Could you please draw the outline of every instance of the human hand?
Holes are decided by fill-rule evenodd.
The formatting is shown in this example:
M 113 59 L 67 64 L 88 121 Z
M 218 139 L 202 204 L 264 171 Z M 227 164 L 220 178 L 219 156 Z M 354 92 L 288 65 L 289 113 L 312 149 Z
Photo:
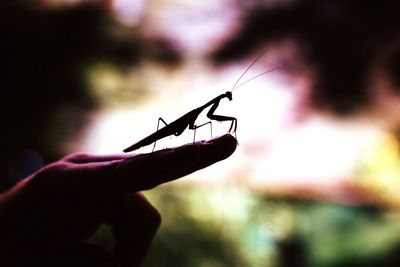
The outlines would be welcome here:
M 175 148 L 162 150 L 148 154 L 95 156 L 86 154 L 73 154 L 43 168 L 0 196 L 0 266 L 38 266 L 32 263 L 37 263 L 41 266 L 138 266 L 143 259 L 160 222 L 160 217 L 156 209 L 138 192 L 153 188 L 160 184 L 179 178 L 215 163 L 228 157 L 235 151 L 237 143 L 235 138 L 228 134 L 206 142 L 199 142 Z M 109 224 L 116 241 L 113 253 L 84 242 L 103 222 Z

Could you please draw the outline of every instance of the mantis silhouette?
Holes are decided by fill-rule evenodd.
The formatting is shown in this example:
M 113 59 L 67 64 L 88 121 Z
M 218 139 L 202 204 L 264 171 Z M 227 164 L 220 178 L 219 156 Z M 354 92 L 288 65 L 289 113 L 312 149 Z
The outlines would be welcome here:
M 197 126 L 195 123 L 199 115 L 207 108 L 211 106 L 207 114 L 207 116 L 210 120 L 220 121 L 232 121 L 228 132 L 231 133 L 232 129 L 234 133 L 236 133 L 237 127 L 237 119 L 233 117 L 214 114 L 219 105 L 220 101 L 225 98 L 232 102 L 232 91 L 240 87 L 246 83 L 260 76 L 278 69 L 279 67 L 266 71 L 253 77 L 237 86 L 240 80 L 244 75 L 266 52 L 265 51 L 257 57 L 246 69 L 235 83 L 231 90 L 219 95 L 205 104 L 189 112 L 172 122 L 168 124 L 161 117 L 158 119 L 157 130 L 148 136 L 123 150 L 125 152 L 133 151 L 153 143 L 153 151 L 158 140 L 171 135 L 179 136 L 184 132 L 187 127 L 191 130 L 194 130 L 194 141 L 195 139 L 196 129 L 206 125 L 210 124 L 212 135 L 211 121 L 205 123 Z M 165 127 L 159 129 L 160 121 L 164 123 Z

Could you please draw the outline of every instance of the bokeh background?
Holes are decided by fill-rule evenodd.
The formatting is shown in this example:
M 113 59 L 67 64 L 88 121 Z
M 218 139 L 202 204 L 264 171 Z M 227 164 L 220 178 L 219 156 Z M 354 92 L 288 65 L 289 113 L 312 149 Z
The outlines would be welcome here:
M 239 145 L 235 154 L 225 161 L 145 193 L 162 214 L 163 223 L 143 266 L 205 267 L 314 266 L 400 266 L 400 156 L 399 152 L 400 124 L 400 37 L 399 7 L 396 1 L 284 0 L 2 0 L 0 4 L 1 119 L 0 142 L 0 190 L 4 191 L 42 166 L 73 152 L 82 151 L 101 154 L 118 152 L 156 130 L 159 116 L 170 122 L 231 88 L 257 56 L 264 54 L 243 77 L 238 84 L 253 79 L 233 92 L 233 102 L 222 101 L 216 113 L 238 117 L 237 137 Z M 181 136 L 166 138 L 157 143 L 156 150 L 192 142 L 193 133 L 189 131 Z M 91 238 L 91 242 L 110 248 L 114 243 L 105 225 Z M 213 123 L 213 136 L 224 134 L 229 128 L 229 123 Z M 197 139 L 210 139 L 210 127 L 203 127 L 197 131 Z M 277 67 L 280 69 L 254 79 L 259 74 Z M 146 147 L 136 153 L 148 153 L 152 148 Z M 199 122 L 207 122 L 207 117 L 200 117 Z

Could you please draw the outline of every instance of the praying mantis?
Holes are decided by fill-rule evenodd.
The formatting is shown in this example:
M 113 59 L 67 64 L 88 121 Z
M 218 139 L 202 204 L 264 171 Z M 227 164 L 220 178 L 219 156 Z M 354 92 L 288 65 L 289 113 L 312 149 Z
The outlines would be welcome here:
M 234 117 L 214 114 L 220 103 L 220 101 L 226 98 L 230 101 L 232 101 L 232 92 L 233 90 L 258 77 L 265 74 L 279 69 L 281 67 L 277 67 L 264 72 L 253 77 L 239 85 L 238 84 L 241 79 L 247 72 L 267 51 L 265 51 L 255 59 L 240 76 L 234 85 L 231 90 L 219 95 L 203 105 L 190 111 L 169 124 L 161 117 L 158 119 L 157 130 L 153 133 L 123 150 L 123 152 L 130 152 L 153 143 L 153 147 L 152 151 L 154 151 L 157 140 L 159 140 L 165 137 L 173 135 L 178 136 L 182 134 L 187 128 L 194 131 L 194 141 L 195 139 L 196 129 L 197 129 L 208 124 L 211 126 L 211 120 L 219 121 L 230 121 L 231 123 L 228 133 L 236 133 L 237 127 L 237 119 Z M 195 124 L 199 115 L 208 107 L 211 107 L 207 113 L 207 117 L 211 119 L 207 122 L 200 125 Z M 166 125 L 163 128 L 159 129 L 160 121 Z

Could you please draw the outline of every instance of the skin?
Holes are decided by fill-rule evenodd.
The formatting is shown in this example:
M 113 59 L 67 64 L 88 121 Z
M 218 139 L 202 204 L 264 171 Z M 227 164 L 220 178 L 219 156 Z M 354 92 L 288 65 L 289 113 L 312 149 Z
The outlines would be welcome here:
M 142 261 L 161 222 L 159 213 L 140 192 L 185 176 L 227 158 L 235 151 L 237 143 L 235 138 L 228 134 L 215 139 L 190 144 L 175 148 L 158 151 L 149 154 L 127 155 L 92 155 L 79 153 L 71 155 L 44 167 L 0 196 L 0 266 L 31 266 L 38 263 L 42 266 L 139 266 Z M 113 252 L 84 242 L 103 223 L 109 224 L 116 241 Z

